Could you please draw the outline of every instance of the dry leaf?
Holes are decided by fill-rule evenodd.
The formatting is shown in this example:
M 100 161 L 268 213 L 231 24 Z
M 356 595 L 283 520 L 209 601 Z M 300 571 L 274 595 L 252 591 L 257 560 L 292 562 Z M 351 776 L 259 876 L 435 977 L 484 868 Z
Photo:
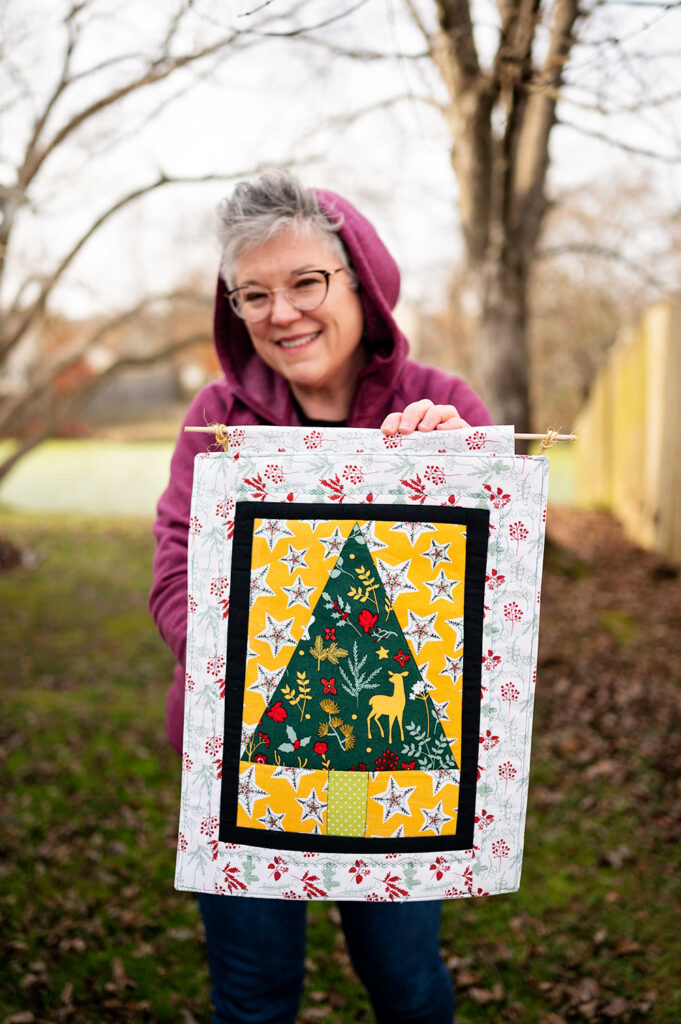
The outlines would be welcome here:
M 605 1016 L 614 1019 L 627 1014 L 630 1008 L 630 1004 L 623 997 L 615 997 L 611 1002 L 601 1009 L 601 1013 Z

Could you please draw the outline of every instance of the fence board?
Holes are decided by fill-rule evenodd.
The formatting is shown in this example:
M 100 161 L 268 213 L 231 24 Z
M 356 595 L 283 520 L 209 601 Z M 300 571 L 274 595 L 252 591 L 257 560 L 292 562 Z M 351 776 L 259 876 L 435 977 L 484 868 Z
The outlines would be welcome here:
M 641 545 L 657 551 L 681 565 L 681 307 L 666 302 L 650 308 L 635 326 L 622 332 L 612 350 L 608 361 L 595 380 L 590 397 L 578 419 L 576 457 L 576 500 L 579 505 L 608 507 L 621 519 L 630 535 Z

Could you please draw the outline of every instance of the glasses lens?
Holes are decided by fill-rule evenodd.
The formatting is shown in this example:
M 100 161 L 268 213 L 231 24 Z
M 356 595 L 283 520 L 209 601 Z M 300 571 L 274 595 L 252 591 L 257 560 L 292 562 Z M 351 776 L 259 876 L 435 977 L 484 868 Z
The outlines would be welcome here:
M 305 311 L 314 309 L 321 305 L 326 297 L 328 286 L 327 278 L 323 273 L 316 271 L 310 271 L 296 276 L 289 281 L 285 287 L 285 294 L 288 301 L 298 310 Z
M 237 315 L 248 322 L 256 322 L 265 318 L 269 313 L 271 304 L 269 292 L 261 288 L 246 286 L 230 294 L 229 298 L 232 308 Z

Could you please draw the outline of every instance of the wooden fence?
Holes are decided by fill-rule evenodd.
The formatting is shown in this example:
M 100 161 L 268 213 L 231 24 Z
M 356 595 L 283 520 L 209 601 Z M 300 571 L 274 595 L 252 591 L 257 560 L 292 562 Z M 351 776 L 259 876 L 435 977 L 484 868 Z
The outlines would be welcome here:
M 621 520 L 632 537 L 643 546 L 657 551 L 674 563 L 681 564 L 681 306 L 663 303 L 649 309 L 635 326 L 623 332 L 612 349 L 608 362 L 597 377 L 589 399 L 577 421 L 576 464 L 576 502 L 582 506 L 599 506 L 611 509 Z

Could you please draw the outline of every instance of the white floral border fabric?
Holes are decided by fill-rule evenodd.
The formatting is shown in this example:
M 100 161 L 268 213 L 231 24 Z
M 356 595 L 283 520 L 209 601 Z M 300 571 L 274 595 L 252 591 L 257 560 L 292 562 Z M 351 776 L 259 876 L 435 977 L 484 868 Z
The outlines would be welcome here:
M 175 885 L 183 890 L 296 899 L 346 899 L 375 901 L 469 897 L 515 891 L 520 883 L 528 786 L 548 477 L 548 459 L 514 455 L 513 427 L 493 427 L 388 437 L 376 431 L 311 428 L 231 427 L 228 451 L 201 453 L 195 463 L 188 560 L 188 628 L 182 792 Z M 426 522 L 428 505 L 488 510 L 490 518 L 485 584 L 479 746 L 473 844 L 469 850 L 372 853 L 331 853 L 277 848 L 277 833 L 271 833 L 271 847 L 224 842 L 219 839 L 230 577 L 235 508 L 242 501 L 287 502 L 294 519 L 296 503 L 324 503 L 329 519 L 341 504 L 365 504 L 369 520 L 372 504 L 419 506 Z

